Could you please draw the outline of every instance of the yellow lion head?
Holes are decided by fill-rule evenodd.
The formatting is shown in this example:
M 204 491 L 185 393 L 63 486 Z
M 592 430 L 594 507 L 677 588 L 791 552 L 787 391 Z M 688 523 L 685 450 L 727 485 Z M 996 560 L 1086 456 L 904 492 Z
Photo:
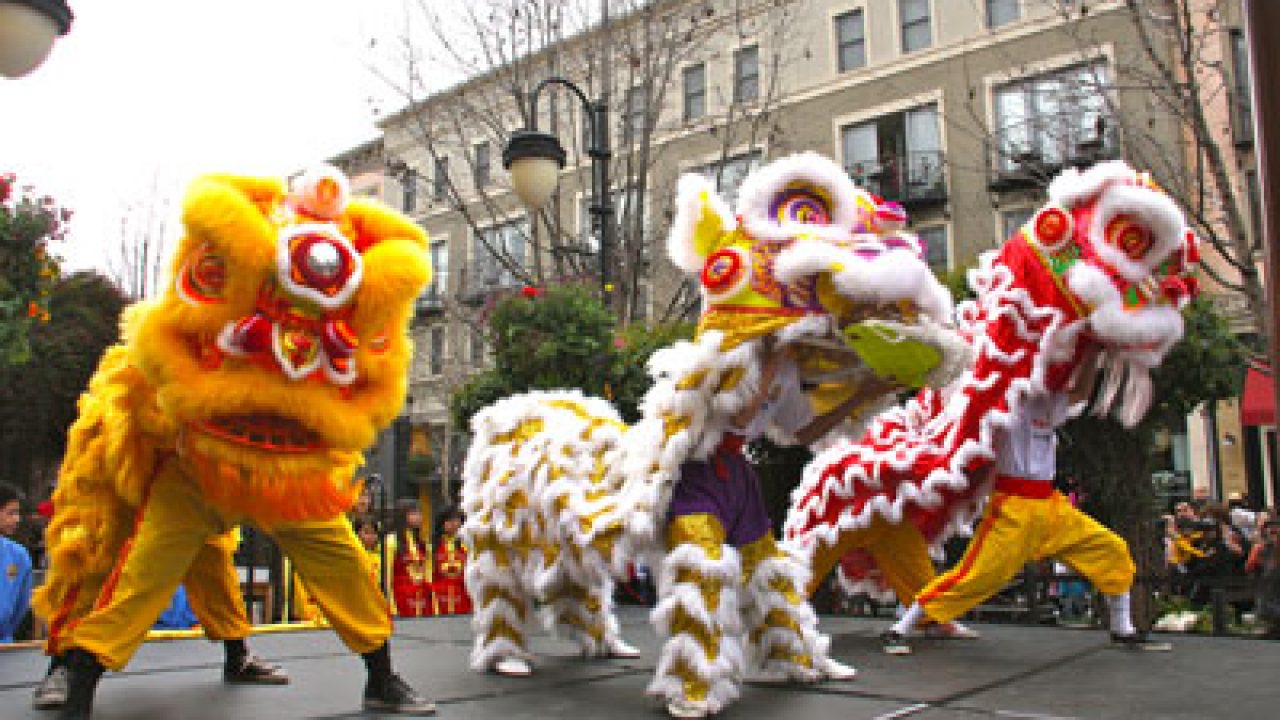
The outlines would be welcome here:
M 411 346 L 407 333 L 414 302 L 430 278 L 426 233 L 409 219 L 372 200 L 350 199 L 346 178 L 334 168 L 326 167 L 296 178 L 289 192 L 280 180 L 222 175 L 203 176 L 192 183 L 183 206 L 184 233 L 174 258 L 166 291 L 158 299 L 138 304 L 127 316 L 125 330 L 132 360 L 153 388 L 160 412 L 173 421 L 179 454 L 190 464 L 212 502 L 245 511 L 260 520 L 333 514 L 349 503 L 354 490 L 351 478 L 362 452 L 403 405 Z

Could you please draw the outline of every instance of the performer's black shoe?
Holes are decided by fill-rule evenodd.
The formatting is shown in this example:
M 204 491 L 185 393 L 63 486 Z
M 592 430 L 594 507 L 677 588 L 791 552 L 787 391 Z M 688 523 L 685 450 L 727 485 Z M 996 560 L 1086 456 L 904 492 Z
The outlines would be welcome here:
M 288 674 L 283 668 L 253 655 L 246 655 L 237 659 L 229 658 L 224 667 L 223 679 L 225 683 L 236 684 L 287 685 L 290 681 Z
M 394 673 L 384 675 L 371 673 L 366 684 L 363 700 L 364 710 L 387 713 L 425 715 L 434 715 L 436 711 L 436 704 L 419 694 L 398 675 Z
M 1144 632 L 1137 632 L 1126 634 L 1113 633 L 1110 635 L 1111 647 L 1119 649 L 1154 652 L 1167 652 L 1172 650 L 1172 644 L 1167 642 L 1153 640 Z
M 86 720 L 90 718 L 93 700 L 97 685 L 105 669 L 95 656 L 88 652 L 80 649 L 73 649 L 66 652 L 65 659 L 68 676 L 68 693 L 59 715 L 59 720 Z

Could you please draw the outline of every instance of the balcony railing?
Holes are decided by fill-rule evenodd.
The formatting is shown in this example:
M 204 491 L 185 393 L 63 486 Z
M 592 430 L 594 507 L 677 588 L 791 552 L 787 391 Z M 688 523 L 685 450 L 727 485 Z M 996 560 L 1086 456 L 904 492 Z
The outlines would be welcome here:
M 947 199 L 946 179 L 944 165 L 944 155 L 942 151 L 915 151 L 901 154 L 883 156 L 878 163 L 854 163 L 847 168 L 847 172 L 859 186 L 879 196 L 902 203 L 908 209 L 939 204 Z
M 1118 137 L 1115 132 L 1102 123 L 1086 134 L 1073 127 L 1054 136 L 1045 128 L 1033 124 L 1030 128 L 1023 126 L 1005 128 L 989 145 L 988 153 L 990 168 L 988 186 L 991 191 L 1001 191 L 1043 187 L 1061 170 L 1068 167 L 1085 167 L 1101 161 L 1120 157 Z M 1053 125 L 1060 130 L 1062 125 Z

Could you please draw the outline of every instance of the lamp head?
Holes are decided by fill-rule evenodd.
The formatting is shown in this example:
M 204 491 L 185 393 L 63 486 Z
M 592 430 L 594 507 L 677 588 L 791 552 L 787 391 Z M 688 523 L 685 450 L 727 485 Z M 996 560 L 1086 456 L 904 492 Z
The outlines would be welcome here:
M 543 206 L 557 185 L 559 170 L 565 166 L 566 154 L 557 137 L 551 134 L 530 129 L 513 132 L 503 152 L 503 165 L 511 174 L 513 190 L 529 210 L 535 211 Z
M 48 55 L 57 36 L 65 35 L 69 31 L 72 18 L 71 10 L 63 0 L 0 0 L 0 75 L 13 78 L 24 76 L 40 65 Z

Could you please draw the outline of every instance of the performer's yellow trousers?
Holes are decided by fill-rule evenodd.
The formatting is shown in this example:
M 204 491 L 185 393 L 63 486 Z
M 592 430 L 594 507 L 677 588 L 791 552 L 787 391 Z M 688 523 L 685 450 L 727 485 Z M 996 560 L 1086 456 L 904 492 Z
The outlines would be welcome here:
M 815 550 L 811 565 L 812 573 L 807 591 L 810 596 L 845 554 L 856 549 L 863 549 L 872 556 L 886 583 L 904 605 L 910 605 L 918 593 L 930 583 L 937 574 L 930 556 L 927 542 L 915 526 L 908 522 L 892 523 L 877 514 L 868 527 L 841 533 L 835 545 L 821 545 Z
M 138 510 L 134 531 L 94 601 L 92 609 L 60 630 L 59 650 L 79 648 L 94 654 L 108 669 L 123 669 L 186 574 L 196 570 L 206 582 L 224 585 L 234 577 L 224 574 L 225 563 L 195 565 L 198 557 L 208 548 L 207 542 L 245 519 L 218 512 L 205 502 L 196 484 L 180 476 L 172 463 L 154 480 Z M 371 578 L 368 560 L 345 517 L 340 515 L 326 520 L 280 523 L 268 531 L 305 580 L 316 601 L 342 640 L 356 653 L 370 652 L 383 644 L 392 631 L 388 602 Z
M 1070 566 L 1104 594 L 1117 595 L 1128 591 L 1132 583 L 1135 568 L 1126 544 L 1120 537 L 1071 505 L 1065 497 L 1056 492 L 1045 498 L 1031 498 L 997 492 L 992 496 L 979 526 L 958 565 L 934 580 L 916 599 L 929 618 L 938 622 L 948 622 L 1003 589 L 1027 562 L 1052 556 Z

